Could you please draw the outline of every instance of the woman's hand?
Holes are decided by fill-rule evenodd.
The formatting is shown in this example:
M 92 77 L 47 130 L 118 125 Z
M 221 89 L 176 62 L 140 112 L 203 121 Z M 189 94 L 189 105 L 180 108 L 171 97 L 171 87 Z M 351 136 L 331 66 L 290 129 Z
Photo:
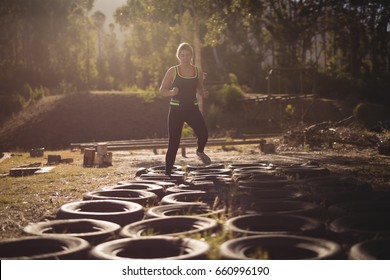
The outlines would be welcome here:
M 170 89 L 171 95 L 172 97 L 178 95 L 179 91 L 179 88 L 175 87 L 171 90 Z

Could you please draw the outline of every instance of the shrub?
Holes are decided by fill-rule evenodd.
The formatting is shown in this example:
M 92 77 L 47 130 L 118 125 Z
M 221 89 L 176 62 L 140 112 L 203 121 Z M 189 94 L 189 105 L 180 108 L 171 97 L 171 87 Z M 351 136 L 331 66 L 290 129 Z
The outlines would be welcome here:
M 374 125 L 379 121 L 382 121 L 390 117 L 390 113 L 387 111 L 385 106 L 377 104 L 369 103 L 360 103 L 354 108 L 353 112 L 353 116 L 359 121 L 363 123 L 366 127 L 370 127 Z

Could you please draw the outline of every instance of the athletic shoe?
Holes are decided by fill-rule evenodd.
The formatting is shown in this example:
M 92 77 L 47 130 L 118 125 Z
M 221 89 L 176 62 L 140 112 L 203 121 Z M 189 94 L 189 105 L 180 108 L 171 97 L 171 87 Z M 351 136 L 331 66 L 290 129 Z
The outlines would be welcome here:
M 211 164 L 211 159 L 203 152 L 199 152 L 197 151 L 196 153 L 197 155 L 205 165 L 207 165 Z

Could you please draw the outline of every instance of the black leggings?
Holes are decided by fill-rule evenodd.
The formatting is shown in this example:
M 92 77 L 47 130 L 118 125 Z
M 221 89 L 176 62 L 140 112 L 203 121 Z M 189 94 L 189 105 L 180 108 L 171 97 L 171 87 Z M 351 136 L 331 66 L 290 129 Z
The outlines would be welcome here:
M 185 122 L 193 129 L 197 137 L 197 151 L 203 152 L 207 142 L 208 138 L 208 131 L 202 115 L 198 107 L 194 105 L 193 107 L 187 108 L 174 107 L 172 106 L 170 107 L 168 117 L 168 138 L 169 136 L 168 149 L 166 155 L 166 160 L 165 171 L 166 175 L 170 175 L 172 169 L 175 162 L 177 152 L 180 144 L 182 129 Z

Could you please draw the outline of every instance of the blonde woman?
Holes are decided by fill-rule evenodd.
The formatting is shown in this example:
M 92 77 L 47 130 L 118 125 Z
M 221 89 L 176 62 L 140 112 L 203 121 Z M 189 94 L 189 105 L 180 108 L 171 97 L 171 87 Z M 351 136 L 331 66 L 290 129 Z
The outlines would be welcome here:
M 187 43 L 181 43 L 177 49 L 176 56 L 179 60 L 179 64 L 169 68 L 164 77 L 159 90 L 161 95 L 171 98 L 168 119 L 168 149 L 166 155 L 165 171 L 166 175 L 170 175 L 175 162 L 176 156 L 180 144 L 182 129 L 185 122 L 194 130 L 197 137 L 197 149 L 196 154 L 201 159 L 204 164 L 209 165 L 211 162 L 210 158 L 203 152 L 208 139 L 208 131 L 204 120 L 198 106 L 198 102 L 196 96 L 197 93 L 207 98 L 208 92 L 204 88 L 203 84 L 204 72 L 198 67 L 194 66 L 192 62 L 193 56 L 193 48 Z

